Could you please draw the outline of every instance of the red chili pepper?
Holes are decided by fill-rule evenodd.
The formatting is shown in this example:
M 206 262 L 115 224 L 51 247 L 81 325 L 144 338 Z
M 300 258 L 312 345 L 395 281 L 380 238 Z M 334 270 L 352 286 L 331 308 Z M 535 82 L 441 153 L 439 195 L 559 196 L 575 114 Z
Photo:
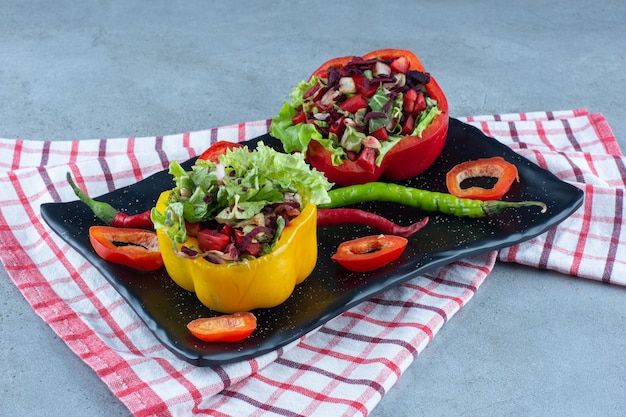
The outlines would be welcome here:
M 151 218 L 151 209 L 134 215 L 128 215 L 124 213 L 120 212 L 116 214 L 111 222 L 110 226 L 115 227 L 130 228 L 151 229 L 154 227 Z
M 461 163 L 452 168 L 446 175 L 446 183 L 449 193 L 457 197 L 482 200 L 497 200 L 506 194 L 515 180 L 519 181 L 518 171 L 516 166 L 506 161 L 501 157 L 490 157 Z M 479 177 L 490 177 L 498 179 L 493 188 L 485 188 L 477 186 L 462 188 L 461 185 L 464 180 Z
M 74 191 L 77 197 L 91 209 L 95 216 L 109 226 L 115 227 L 128 228 L 153 229 L 153 223 L 150 216 L 152 210 L 147 210 L 144 212 L 132 215 L 128 215 L 119 211 L 108 203 L 96 201 L 80 190 L 73 180 L 69 171 L 65 177 Z
M 347 269 L 356 272 L 368 272 L 379 268 L 399 258 L 406 247 L 408 243 L 407 239 L 401 236 L 385 235 L 372 235 L 344 242 L 339 245 L 336 254 L 332 255 L 331 258 Z
M 208 318 L 199 318 L 188 323 L 187 327 L 192 334 L 199 339 L 209 342 L 234 342 L 242 340 L 251 335 L 257 327 L 257 319 L 251 312 L 239 312 L 229 315 L 225 315 Z
M 198 158 L 200 160 L 205 160 L 216 163 L 219 161 L 219 156 L 226 153 L 229 149 L 240 148 L 244 146 L 239 143 L 230 142 L 226 141 L 217 141 L 203 152 Z
M 317 225 L 322 227 L 351 224 L 371 227 L 383 233 L 409 238 L 424 227 L 428 222 L 428 217 L 425 218 L 408 226 L 401 226 L 379 215 L 364 210 L 349 208 L 337 208 L 333 209 L 318 209 L 317 214 Z
M 107 226 L 92 226 L 89 230 L 89 235 L 90 241 L 94 249 L 99 256 L 107 261 L 128 266 L 141 271 L 152 271 L 161 267 L 163 262 L 156 233 L 144 229 L 122 228 Z

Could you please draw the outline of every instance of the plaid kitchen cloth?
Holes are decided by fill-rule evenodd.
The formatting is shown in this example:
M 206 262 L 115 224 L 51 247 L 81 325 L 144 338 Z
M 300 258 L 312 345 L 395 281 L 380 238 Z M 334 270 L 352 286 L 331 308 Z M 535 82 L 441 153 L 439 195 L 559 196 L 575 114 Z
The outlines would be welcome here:
M 498 259 L 621 285 L 626 284 L 623 194 L 626 162 L 604 116 L 580 110 L 480 116 L 462 118 L 564 180 L 586 191 L 584 203 L 571 217 L 543 235 L 513 247 L 461 260 L 413 279 L 356 306 L 307 335 L 275 351 L 249 360 L 219 366 L 197 367 L 181 360 L 161 345 L 123 299 L 88 261 L 58 236 L 43 222 L 39 209 L 42 203 L 72 201 L 76 199 L 64 176 L 70 170 L 81 187 L 94 197 L 136 182 L 168 166 L 170 160 L 182 161 L 197 155 L 216 140 L 245 141 L 268 132 L 269 119 L 195 132 L 155 137 L 63 141 L 0 139 L 0 259 L 12 280 L 34 310 L 84 362 L 88 364 L 135 416 L 242 416 L 366 416 L 449 319 L 471 299 Z

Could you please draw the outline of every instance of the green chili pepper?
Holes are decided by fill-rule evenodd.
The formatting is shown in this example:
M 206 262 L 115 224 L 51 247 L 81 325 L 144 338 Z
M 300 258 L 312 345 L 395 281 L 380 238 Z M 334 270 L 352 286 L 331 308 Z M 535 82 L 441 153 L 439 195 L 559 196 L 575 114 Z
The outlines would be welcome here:
M 543 214 L 548 210 L 545 203 L 538 201 L 532 201 L 512 202 L 497 200 L 482 201 L 473 199 L 459 198 L 447 193 L 435 192 L 400 185 L 392 183 L 371 182 L 363 184 L 342 187 L 329 191 L 330 203 L 319 205 L 318 208 L 331 208 L 342 207 L 362 202 L 375 201 L 392 202 L 425 210 L 431 212 L 439 211 L 443 213 L 461 217 L 482 217 L 498 213 L 506 209 L 533 206 L 540 207 Z
M 147 210 L 141 213 L 130 215 L 123 213 L 107 203 L 94 200 L 81 190 L 75 183 L 69 171 L 66 176 L 67 181 L 70 185 L 78 198 L 90 208 L 96 217 L 109 226 L 130 228 L 153 229 L 154 227 L 150 216 L 151 210 Z

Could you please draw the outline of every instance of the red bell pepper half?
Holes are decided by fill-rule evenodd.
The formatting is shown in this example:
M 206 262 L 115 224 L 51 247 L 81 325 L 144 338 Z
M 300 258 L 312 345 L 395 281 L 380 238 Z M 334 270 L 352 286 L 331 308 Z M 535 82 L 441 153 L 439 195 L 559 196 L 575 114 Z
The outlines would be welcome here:
M 518 171 L 516 166 L 506 161 L 501 157 L 493 157 L 479 159 L 458 164 L 449 171 L 446 176 L 446 183 L 449 193 L 457 197 L 481 200 L 485 201 L 490 200 L 497 200 L 506 194 L 515 180 L 519 181 Z M 496 183 L 490 188 L 486 188 L 478 186 L 462 187 L 463 181 L 472 178 L 479 178 L 481 177 L 497 178 Z
M 399 258 L 408 244 L 408 240 L 404 237 L 392 235 L 373 235 L 355 239 L 341 243 L 338 247 L 337 251 L 331 258 L 347 269 L 356 272 L 368 272 L 380 268 L 389 263 Z
M 377 181 L 380 177 L 392 180 L 402 180 L 416 176 L 428 168 L 440 154 L 447 136 L 449 119 L 447 98 L 435 80 L 424 68 L 417 56 L 409 50 L 383 49 L 370 52 L 360 57 L 348 56 L 331 59 L 314 71 L 307 82 L 300 83 L 294 91 L 302 93 L 302 99 L 294 100 L 292 105 L 286 102 L 270 127 L 270 133 L 282 141 L 286 152 L 300 151 L 305 153 L 308 162 L 319 171 L 323 172 L 331 182 L 344 186 Z M 373 137 L 380 142 L 380 146 L 355 139 L 354 129 L 367 138 Z M 339 129 L 335 120 L 341 120 Z M 349 127 L 354 130 L 344 133 Z M 401 99 L 400 106 L 394 104 Z M 317 80 L 317 84 L 309 85 Z
M 156 233 L 145 229 L 123 228 L 104 226 L 92 226 L 89 230 L 89 236 L 91 244 L 98 255 L 105 260 L 111 262 L 124 265 L 142 271 L 152 271 L 158 269 L 163 266 L 163 262 Z

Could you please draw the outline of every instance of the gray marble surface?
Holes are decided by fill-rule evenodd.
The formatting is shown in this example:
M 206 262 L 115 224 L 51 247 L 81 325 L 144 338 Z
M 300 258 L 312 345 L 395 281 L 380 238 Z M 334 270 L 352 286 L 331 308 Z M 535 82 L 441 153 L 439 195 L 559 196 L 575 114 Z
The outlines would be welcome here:
M 2 1 L 0 15 L 0 137 L 45 140 L 60 140 L 162 135 L 273 117 L 293 85 L 330 57 L 363 53 L 386 46 L 415 50 L 447 94 L 452 116 L 582 108 L 605 114 L 624 150 L 626 143 L 625 95 L 626 89 L 626 3 L 620 0 L 592 1 L 407 1 L 317 2 L 291 1 L 260 2 L 150 1 Z M 374 416 L 620 416 L 625 413 L 626 289 L 515 265 L 499 263 L 474 297 L 439 333 L 370 415 Z M 0 267 L 0 397 L 0 416 L 118 417 L 131 414 L 96 376 L 32 310 L 4 271 Z

